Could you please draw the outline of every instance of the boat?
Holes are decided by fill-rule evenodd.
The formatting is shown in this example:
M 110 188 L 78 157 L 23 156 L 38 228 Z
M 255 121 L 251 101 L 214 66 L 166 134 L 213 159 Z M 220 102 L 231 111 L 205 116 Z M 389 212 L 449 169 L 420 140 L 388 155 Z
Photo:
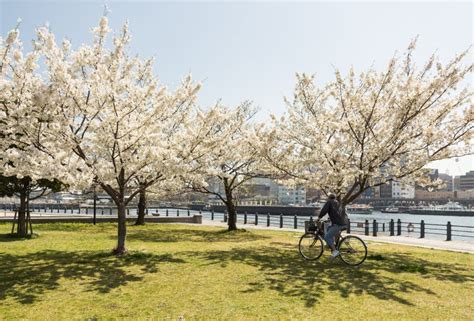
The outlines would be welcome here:
M 441 205 L 435 205 L 416 207 L 409 208 L 408 213 L 418 215 L 435 215 L 458 216 L 474 216 L 474 209 L 465 207 L 457 202 L 448 201 L 448 203 Z
M 372 214 L 373 208 L 367 205 L 363 204 L 352 204 L 354 205 L 350 205 L 346 206 L 346 212 L 349 214 Z
M 386 208 L 381 210 L 382 213 L 399 213 L 400 211 L 398 207 L 390 206 Z

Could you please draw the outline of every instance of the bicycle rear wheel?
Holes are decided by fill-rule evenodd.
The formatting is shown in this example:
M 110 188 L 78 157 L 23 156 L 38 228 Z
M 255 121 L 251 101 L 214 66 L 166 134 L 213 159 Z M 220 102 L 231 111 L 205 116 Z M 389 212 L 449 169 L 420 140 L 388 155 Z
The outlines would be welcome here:
M 317 260 L 323 253 L 323 242 L 320 236 L 313 233 L 306 233 L 300 238 L 299 245 L 299 251 L 302 257 L 307 260 Z
M 356 266 L 362 264 L 365 260 L 367 256 L 367 247 L 363 240 L 358 237 L 350 235 L 341 239 L 338 246 L 338 249 L 340 253 L 340 257 L 344 263 L 352 266 Z

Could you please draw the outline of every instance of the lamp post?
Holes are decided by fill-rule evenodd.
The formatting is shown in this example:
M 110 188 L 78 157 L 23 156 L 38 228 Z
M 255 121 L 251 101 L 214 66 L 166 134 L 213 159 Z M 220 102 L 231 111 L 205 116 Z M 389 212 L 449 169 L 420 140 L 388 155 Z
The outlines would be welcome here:
M 94 196 L 93 203 L 93 224 L 96 225 L 96 217 L 97 201 L 97 197 L 96 186 L 94 183 L 94 191 L 93 198 Z

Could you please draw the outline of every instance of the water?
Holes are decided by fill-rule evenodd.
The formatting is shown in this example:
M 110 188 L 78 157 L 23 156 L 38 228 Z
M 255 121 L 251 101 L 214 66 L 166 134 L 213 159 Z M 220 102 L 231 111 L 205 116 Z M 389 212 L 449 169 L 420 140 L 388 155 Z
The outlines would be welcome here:
M 383 213 L 379 211 L 373 211 L 372 214 L 349 214 L 349 218 L 352 220 L 375 220 L 383 222 L 387 222 L 392 219 L 396 220 L 400 219 L 402 222 L 406 222 L 419 223 L 423 219 L 425 223 L 436 224 L 446 224 L 449 220 L 453 225 L 474 226 L 474 217 L 452 216 L 428 215 L 415 215 L 407 213 Z

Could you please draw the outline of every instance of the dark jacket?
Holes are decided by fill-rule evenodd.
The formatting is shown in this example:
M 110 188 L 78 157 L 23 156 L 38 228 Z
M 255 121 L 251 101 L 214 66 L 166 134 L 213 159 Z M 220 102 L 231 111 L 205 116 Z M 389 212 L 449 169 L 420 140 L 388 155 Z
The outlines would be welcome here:
M 341 207 L 340 209 L 339 203 L 337 200 L 333 199 L 329 199 L 322 208 L 318 217 L 320 218 L 327 214 L 329 214 L 330 219 L 332 223 L 332 224 L 339 225 L 344 226 L 342 225 L 347 225 L 347 217 Z

